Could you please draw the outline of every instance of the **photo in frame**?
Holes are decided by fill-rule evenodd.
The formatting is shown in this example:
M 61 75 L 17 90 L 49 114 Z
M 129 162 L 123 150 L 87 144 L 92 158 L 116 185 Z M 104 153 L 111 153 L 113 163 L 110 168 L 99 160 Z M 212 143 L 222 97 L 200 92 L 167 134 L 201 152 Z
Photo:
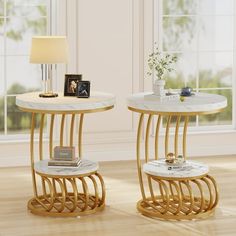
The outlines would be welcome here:
M 82 80 L 82 74 L 65 74 L 64 92 L 64 96 L 76 96 L 76 94 L 77 86 L 78 82 Z
M 79 81 L 77 85 L 76 96 L 79 98 L 89 98 L 90 96 L 90 81 Z

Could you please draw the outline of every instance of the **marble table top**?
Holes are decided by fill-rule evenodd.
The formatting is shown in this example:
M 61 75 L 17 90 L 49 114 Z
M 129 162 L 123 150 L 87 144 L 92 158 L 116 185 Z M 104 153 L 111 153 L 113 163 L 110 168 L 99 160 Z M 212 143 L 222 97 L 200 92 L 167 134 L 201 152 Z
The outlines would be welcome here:
M 203 93 L 196 93 L 189 97 L 185 97 L 185 99 L 182 103 L 178 98 L 169 100 L 149 99 L 147 95 L 149 95 L 152 93 L 138 93 L 132 95 L 127 98 L 127 104 L 129 108 L 138 110 L 144 112 L 171 113 L 194 113 L 198 114 L 205 113 L 213 113 L 219 111 L 227 106 L 227 101 L 226 97 L 219 95 L 215 94 Z
M 81 165 L 78 167 L 48 167 L 48 160 L 43 160 L 35 163 L 34 165 L 34 169 L 37 173 L 48 176 L 54 177 L 58 176 L 56 177 L 62 176 L 60 177 L 74 176 L 78 176 L 86 174 L 97 171 L 99 167 L 98 163 L 96 162 L 84 159 L 82 159 Z
M 101 109 L 114 106 L 115 102 L 115 96 L 112 94 L 99 92 L 95 92 L 91 91 L 91 94 L 89 98 L 79 98 L 71 96 L 65 96 L 61 93 L 59 93 L 59 96 L 55 98 L 45 98 L 39 97 L 39 92 L 35 92 L 22 94 L 16 97 L 16 105 L 23 109 L 27 110 L 50 111 L 82 111 L 84 112 L 94 110 Z
M 165 159 L 161 159 L 159 160 L 155 160 L 144 164 L 143 167 L 143 171 L 148 174 L 160 177 L 173 178 L 192 178 L 201 176 L 207 174 L 209 170 L 208 166 L 202 163 L 193 161 L 187 161 L 183 164 L 178 166 L 178 165 L 169 164 L 165 162 Z

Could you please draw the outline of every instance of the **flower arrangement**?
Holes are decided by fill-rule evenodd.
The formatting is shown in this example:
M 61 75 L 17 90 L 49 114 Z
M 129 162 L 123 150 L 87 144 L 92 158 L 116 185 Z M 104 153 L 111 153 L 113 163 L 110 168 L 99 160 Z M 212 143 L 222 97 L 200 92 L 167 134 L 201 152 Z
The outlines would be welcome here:
M 169 54 L 167 54 L 163 55 L 158 48 L 159 47 L 155 47 L 154 52 L 149 55 L 148 60 L 148 64 L 149 70 L 147 73 L 148 77 L 153 75 L 157 78 L 155 79 L 161 80 L 163 79 L 163 75 L 167 72 L 170 72 L 174 70 L 172 66 L 173 66 L 173 64 L 177 62 L 177 56 L 173 56 Z

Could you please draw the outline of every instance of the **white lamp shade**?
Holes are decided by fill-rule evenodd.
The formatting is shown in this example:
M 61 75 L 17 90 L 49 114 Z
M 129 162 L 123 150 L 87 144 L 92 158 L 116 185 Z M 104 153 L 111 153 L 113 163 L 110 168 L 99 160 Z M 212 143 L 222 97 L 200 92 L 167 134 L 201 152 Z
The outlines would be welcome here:
M 42 36 L 38 37 L 34 37 L 32 38 L 32 42 L 30 56 L 30 63 L 43 64 L 52 64 L 63 63 L 67 63 L 68 57 L 68 46 L 67 41 L 65 36 Z

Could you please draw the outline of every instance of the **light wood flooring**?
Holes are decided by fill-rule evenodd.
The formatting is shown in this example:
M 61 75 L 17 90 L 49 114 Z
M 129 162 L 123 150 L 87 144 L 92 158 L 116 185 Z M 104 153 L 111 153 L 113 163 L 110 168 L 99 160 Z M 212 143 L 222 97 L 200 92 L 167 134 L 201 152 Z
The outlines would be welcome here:
M 136 165 L 136 161 L 130 161 L 108 162 L 100 163 L 100 172 L 103 176 L 106 184 L 106 190 L 107 196 L 106 203 L 107 205 L 104 211 L 88 216 L 77 218 L 62 218 L 42 217 L 34 215 L 27 211 L 27 201 L 32 197 L 31 171 L 29 167 L 5 168 L 0 168 L 0 236 L 10 235 L 23 236 L 38 236 L 55 235 L 60 236 L 75 235 L 88 236 L 125 235 L 134 236 L 144 235 L 173 236 L 178 235 L 183 236 L 210 235 L 236 235 L 236 156 L 193 158 L 210 165 L 210 173 L 217 180 L 220 196 L 220 201 L 214 216 L 205 220 L 187 221 L 178 222 L 174 221 L 162 221 L 145 217 L 139 214 L 136 209 L 136 203 L 140 198 L 139 184 L 137 180 Z

